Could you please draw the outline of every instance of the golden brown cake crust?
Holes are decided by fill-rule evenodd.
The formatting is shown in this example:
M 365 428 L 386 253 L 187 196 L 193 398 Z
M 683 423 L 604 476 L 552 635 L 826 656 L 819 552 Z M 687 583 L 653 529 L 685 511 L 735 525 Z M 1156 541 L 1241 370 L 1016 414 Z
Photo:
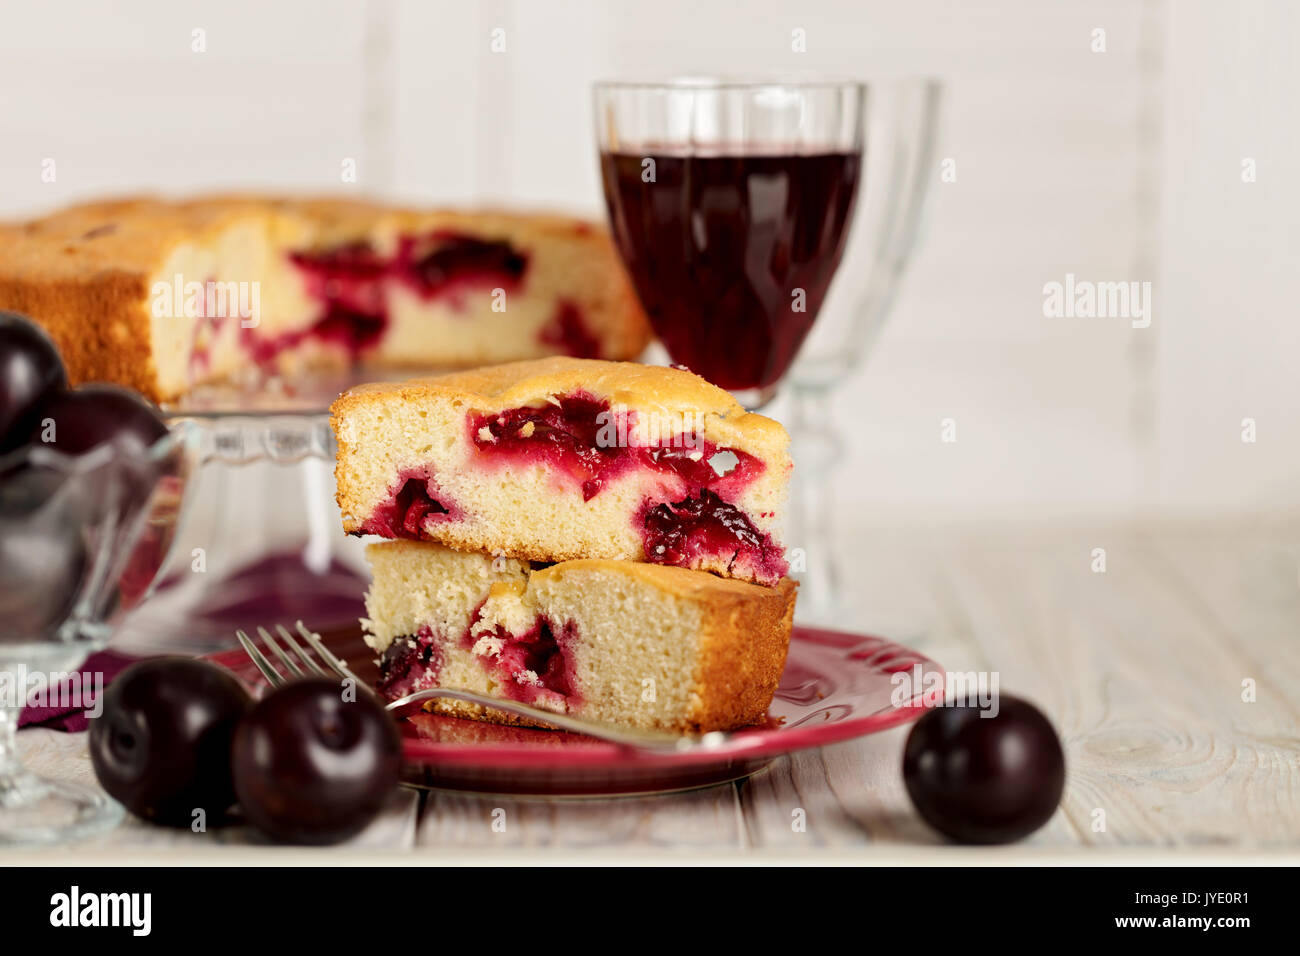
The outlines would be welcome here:
M 784 612 L 787 601 L 785 590 L 789 587 L 790 595 L 794 594 L 794 584 L 788 578 L 771 588 L 734 579 L 724 578 L 676 566 L 608 559 L 577 559 L 566 561 L 530 572 L 534 579 L 561 578 L 568 574 L 589 571 L 614 570 L 624 576 L 640 578 L 643 582 L 668 595 L 692 600 L 712 602 L 714 607 L 763 604 L 767 610 Z M 405 542 L 415 548 L 423 546 L 422 542 Z
M 547 397 L 581 391 L 624 401 L 637 407 L 658 406 L 667 409 L 709 412 L 723 416 L 743 416 L 747 414 L 731 394 L 699 376 L 680 368 L 557 356 L 476 368 L 402 382 L 378 382 L 354 387 L 336 402 L 336 408 L 346 409 L 350 402 L 389 398 L 408 400 L 438 394 L 472 398 L 479 409 L 507 408 L 546 401 Z
M 148 291 L 148 279 L 144 273 L 106 271 L 76 279 L 40 278 L 28 279 L 0 273 L 0 308 L 38 318 L 59 350 L 71 382 L 75 385 L 93 381 L 113 382 L 130 387 L 156 402 L 167 397 L 159 391 L 150 347 L 149 318 L 143 307 Z M 5 246 L 0 240 L 0 262 L 5 258 Z
M 791 579 L 785 578 L 772 589 L 750 584 L 748 593 L 731 597 L 719 597 L 710 603 L 701 640 L 700 667 L 697 680 L 700 703 L 694 717 L 699 732 L 756 724 L 764 721 L 784 669 L 791 634 L 797 587 Z
M 178 397 L 161 391 L 152 352 L 152 331 L 149 304 L 150 282 L 181 244 L 207 241 L 234 225 L 251 220 L 266 222 L 275 234 L 310 234 L 309 247 L 352 241 L 387 223 L 395 227 L 466 229 L 478 234 L 502 233 L 532 239 L 563 236 L 593 243 L 593 253 L 605 256 L 614 270 L 620 267 L 605 229 L 588 221 L 544 213 L 411 209 L 363 200 L 276 197 L 253 195 L 219 195 L 174 201 L 151 197 L 129 197 L 73 206 L 38 219 L 0 225 L 0 309 L 25 313 L 46 328 L 62 353 L 72 384 L 107 380 L 132 387 L 156 402 Z M 637 355 L 649 340 L 649 328 L 629 281 L 611 282 L 598 319 L 602 343 L 619 357 Z
M 435 396 L 461 399 L 480 413 L 525 406 L 541 406 L 551 397 L 583 392 L 634 408 L 671 414 L 696 413 L 724 419 L 733 430 L 751 433 L 758 444 L 775 444 L 784 450 L 789 440 L 784 428 L 774 420 L 745 410 L 729 392 L 684 369 L 635 363 L 556 356 L 508 363 L 399 382 L 377 382 L 353 387 L 334 402 L 331 409 L 333 429 L 339 435 L 341 420 L 354 408 L 368 402 L 418 402 Z
M 188 236 L 205 235 L 250 212 L 246 207 L 200 211 L 147 199 L 127 199 L 76 206 L 31 222 L 0 226 L 0 308 L 28 315 L 45 327 L 58 346 L 73 385 L 95 380 L 116 382 L 136 389 L 155 401 L 168 397 L 159 394 L 151 351 L 151 329 L 147 308 L 150 277 L 162 266 L 170 250 Z
M 205 239 L 243 219 L 278 215 L 310 222 L 321 245 L 357 237 L 384 222 L 415 228 L 432 223 L 451 230 L 459 227 L 485 233 L 512 230 L 535 236 L 607 236 L 605 229 L 588 221 L 544 213 L 437 209 L 421 210 L 363 200 L 275 197 L 251 195 L 216 195 L 175 201 L 151 197 L 131 197 L 77 205 L 31 221 L 0 224 L 0 275 L 77 281 L 109 269 L 149 275 L 179 243 Z
M 201 240 L 246 217 L 268 215 L 268 203 L 251 199 L 203 200 L 175 202 L 139 197 L 77 205 L 36 220 L 0 226 L 0 275 L 11 281 L 86 282 L 106 272 L 125 272 L 146 278 L 162 265 L 173 248 L 184 241 Z
M 423 705 L 426 711 L 440 715 L 517 727 L 548 730 L 559 730 L 554 725 L 467 702 L 448 699 L 432 699 Z

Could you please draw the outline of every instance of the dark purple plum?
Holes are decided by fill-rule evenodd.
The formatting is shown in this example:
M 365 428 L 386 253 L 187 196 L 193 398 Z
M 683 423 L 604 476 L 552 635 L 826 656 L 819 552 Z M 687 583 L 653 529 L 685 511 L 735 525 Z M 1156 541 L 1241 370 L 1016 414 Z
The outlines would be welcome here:
M 937 830 L 958 842 L 984 844 L 1011 842 L 1022 838 L 1045 824 L 1058 807 L 1065 784 L 1065 761 L 1061 744 L 1049 721 L 1035 706 L 1019 698 L 1002 696 L 995 716 L 981 716 L 981 709 L 973 706 L 937 707 L 920 718 L 909 735 L 904 752 L 903 775 L 907 790 L 920 815 Z
M 401 747 L 399 735 L 392 717 L 364 690 L 355 691 L 356 700 L 345 699 L 345 688 L 339 681 L 315 676 L 285 684 L 257 703 L 237 729 L 231 758 L 236 791 L 245 818 L 276 841 L 299 844 L 327 844 L 342 841 L 361 831 L 383 807 L 399 780 Z
M 114 442 L 128 452 L 141 453 L 168 434 L 168 429 L 156 408 L 136 393 L 114 385 L 94 384 L 49 396 L 38 408 L 30 439 L 33 444 L 41 443 L 69 455 L 83 454 L 105 443 Z
M 44 331 L 25 317 L 12 313 L 0 312 L 0 455 L 24 443 L 30 434 L 34 414 L 37 407 L 66 387 L 66 373 L 57 349 Z
M 207 661 L 173 657 L 152 659 L 133 664 L 116 677 L 105 693 L 102 714 L 90 722 L 89 750 L 96 777 L 107 792 L 137 816 L 156 823 L 191 827 L 197 810 L 202 810 L 208 822 L 217 822 L 236 800 L 230 769 L 231 744 L 237 726 L 252 702 L 243 685 L 228 671 Z
M 83 455 L 111 442 L 122 453 L 109 467 L 109 472 L 91 476 L 84 496 L 88 504 L 86 520 L 94 521 L 110 512 L 128 521 L 138 514 L 153 493 L 159 479 L 170 465 L 164 461 L 149 461 L 145 452 L 170 432 L 157 409 L 137 393 L 113 385 L 93 384 L 52 396 L 38 408 L 31 442 L 70 455 Z M 112 492 L 106 482 L 112 482 Z

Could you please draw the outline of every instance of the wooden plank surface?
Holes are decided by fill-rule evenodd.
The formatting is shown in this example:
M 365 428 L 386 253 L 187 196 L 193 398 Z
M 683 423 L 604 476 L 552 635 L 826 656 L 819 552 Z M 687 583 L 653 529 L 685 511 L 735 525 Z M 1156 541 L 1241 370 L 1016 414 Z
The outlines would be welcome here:
M 995 670 L 1003 692 L 1031 697 L 1050 715 L 1066 744 L 1069 778 L 1061 813 L 1011 853 L 1037 855 L 1078 847 L 1273 850 L 1300 847 L 1300 581 L 1296 523 L 1245 528 L 1211 525 L 1020 530 L 877 529 L 846 570 L 851 594 L 850 625 L 908 642 L 952 670 Z M 386 814 L 354 841 L 354 849 L 377 851 L 603 854 L 618 849 L 675 854 L 813 854 L 835 850 L 926 855 L 940 843 L 910 809 L 899 771 L 906 728 L 783 758 L 749 781 L 676 795 L 598 800 L 551 800 L 402 790 Z M 205 834 L 177 833 L 129 822 L 86 847 L 156 849 L 263 843 L 245 827 L 228 827 Z M 33 729 L 19 734 L 20 746 L 33 768 L 65 779 L 91 780 L 83 736 Z M 1093 571 L 1093 548 L 1106 548 L 1106 572 Z M 1243 680 L 1255 681 L 1255 702 L 1242 700 Z

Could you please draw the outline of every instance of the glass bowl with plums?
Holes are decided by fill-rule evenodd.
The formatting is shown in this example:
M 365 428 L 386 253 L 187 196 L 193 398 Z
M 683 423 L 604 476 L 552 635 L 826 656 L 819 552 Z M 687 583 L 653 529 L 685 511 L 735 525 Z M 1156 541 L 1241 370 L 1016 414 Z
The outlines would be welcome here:
M 0 312 L 0 845 L 58 842 L 97 831 L 117 821 L 121 808 L 98 791 L 67 782 L 46 780 L 25 769 L 16 756 L 15 733 L 23 706 L 94 691 L 95 682 L 75 675 L 88 656 L 106 645 L 121 612 L 145 599 L 167 558 L 183 508 L 185 488 L 193 467 L 195 441 L 189 424 L 169 428 L 156 408 L 129 389 L 94 383 L 71 388 L 60 354 L 43 330 L 19 314 Z M 75 706 L 92 707 L 88 698 Z

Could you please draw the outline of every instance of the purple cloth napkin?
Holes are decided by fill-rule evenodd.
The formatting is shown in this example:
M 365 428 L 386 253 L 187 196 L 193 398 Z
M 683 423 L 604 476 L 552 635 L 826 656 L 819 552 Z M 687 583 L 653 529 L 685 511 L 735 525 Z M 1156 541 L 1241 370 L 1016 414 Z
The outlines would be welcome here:
M 30 726 L 39 726 L 66 732 L 79 732 L 88 729 L 88 718 L 83 708 L 51 707 L 29 707 L 22 711 L 18 724 L 19 729 Z M 119 672 L 139 659 L 111 651 L 102 651 L 91 655 L 79 670 L 83 677 L 82 687 L 91 689 L 95 686 L 93 681 L 86 681 L 84 675 L 102 673 L 104 689 Z M 57 699 L 66 699 L 73 695 L 63 694 Z M 93 701 L 82 701 L 93 706 Z

